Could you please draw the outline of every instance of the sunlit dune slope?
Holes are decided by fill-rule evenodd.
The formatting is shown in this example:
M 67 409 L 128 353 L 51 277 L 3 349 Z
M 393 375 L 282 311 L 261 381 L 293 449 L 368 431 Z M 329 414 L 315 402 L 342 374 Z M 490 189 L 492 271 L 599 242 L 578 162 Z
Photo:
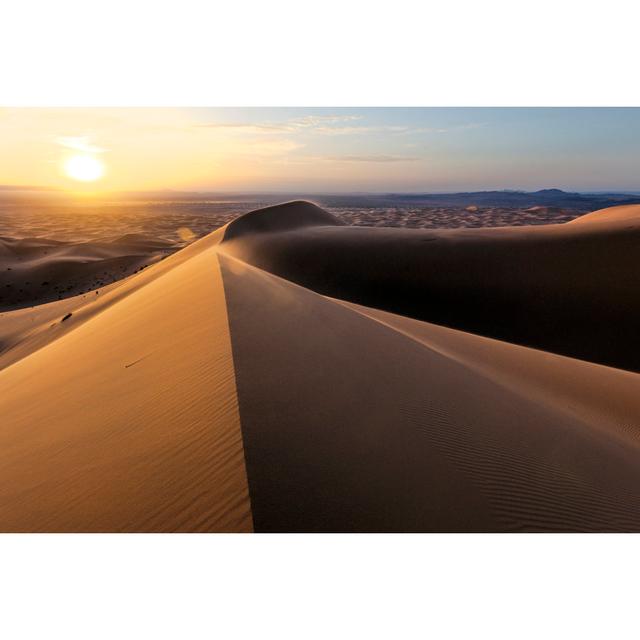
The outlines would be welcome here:
M 640 205 L 621 205 L 592 212 L 582 216 L 572 221 L 571 224 L 575 225 L 594 224 L 594 223 L 615 226 L 619 224 L 628 224 L 627 229 L 635 229 L 640 223 Z
M 558 244 L 572 246 L 559 229 L 532 238 L 503 229 L 454 233 L 366 231 L 334 224 L 328 214 L 307 203 L 293 203 L 251 213 L 146 270 L 113 286 L 90 302 L 80 297 L 0 317 L 0 416 L 0 531 L 523 531 L 640 531 L 640 374 L 515 345 L 380 310 L 393 304 L 368 305 L 375 290 L 377 303 L 419 293 L 421 309 L 444 300 L 431 295 L 452 286 L 457 295 L 477 281 L 484 295 L 496 292 L 492 284 L 481 279 L 498 273 L 498 244 L 515 266 L 500 286 L 520 284 L 537 297 L 554 296 L 543 267 L 525 271 L 518 255 L 538 249 L 539 263 L 546 265 Z M 584 242 L 603 245 L 596 232 Z M 454 267 L 456 250 L 467 269 Z M 464 282 L 464 272 L 474 267 L 476 272 Z M 572 280 L 559 278 L 558 289 Z
M 221 278 L 216 254 L 191 246 L 189 260 L 173 259 L 173 265 L 161 264 L 105 295 L 104 299 L 74 313 L 64 322 L 59 316 L 54 324 L 64 331 L 0 372 L 0 413 L 4 416 L 0 433 L 0 531 L 246 531 L 252 528 L 242 448 L 232 361 Z

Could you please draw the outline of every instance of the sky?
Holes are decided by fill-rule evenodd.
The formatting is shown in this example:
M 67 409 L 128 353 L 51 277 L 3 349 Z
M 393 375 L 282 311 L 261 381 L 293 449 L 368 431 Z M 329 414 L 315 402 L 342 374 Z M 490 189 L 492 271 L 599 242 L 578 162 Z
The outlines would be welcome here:
M 157 190 L 339 193 L 344 192 L 436 192 L 476 190 L 558 188 L 577 191 L 640 191 L 640 109 L 592 108 L 149 108 L 0 108 L 0 185 L 33 186 L 85 192 Z

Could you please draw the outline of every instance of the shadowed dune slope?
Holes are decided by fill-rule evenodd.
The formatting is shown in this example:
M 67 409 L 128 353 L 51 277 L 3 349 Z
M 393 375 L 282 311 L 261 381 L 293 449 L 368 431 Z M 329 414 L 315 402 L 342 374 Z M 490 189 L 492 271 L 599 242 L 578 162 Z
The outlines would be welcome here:
M 640 414 L 640 376 L 506 344 L 374 311 L 345 306 L 229 257 L 221 256 L 234 356 L 239 404 L 254 522 L 257 531 L 607 531 L 640 530 L 640 444 L 637 418 Z M 616 389 L 612 398 L 592 396 L 593 389 Z M 547 390 L 545 379 L 570 380 Z
M 305 208 L 298 211 L 303 225 L 272 233 L 254 232 L 248 218 L 229 223 L 224 242 L 226 253 L 322 294 L 502 340 L 630 370 L 640 371 L 640 338 L 636 327 L 640 312 L 640 271 L 636 266 L 640 234 L 640 205 L 598 211 L 570 224 L 525 227 L 441 230 L 391 229 L 308 224 Z
M 495 287 L 482 279 L 500 275 L 509 260 L 500 258 L 499 246 L 516 265 L 498 283 L 506 292 L 529 274 L 525 289 L 543 298 L 554 291 L 546 277 L 553 244 L 572 245 L 557 228 L 535 236 L 514 234 L 509 229 L 456 233 L 366 231 L 335 225 L 314 205 L 291 203 L 252 213 L 136 275 L 113 285 L 91 302 L 80 297 L 0 316 L 0 518 L 0 531 L 640 531 L 640 375 L 425 322 L 362 304 L 372 295 L 401 302 L 392 285 L 408 281 L 404 294 L 417 294 L 424 310 L 450 285 L 458 296 L 474 282 L 483 283 L 484 307 L 493 305 Z M 518 256 L 531 251 L 533 242 L 544 268 L 526 271 Z M 589 246 L 604 247 L 600 232 L 577 234 Z M 475 264 L 476 273 L 456 267 L 456 252 L 469 270 Z M 341 300 L 321 294 L 347 292 Z

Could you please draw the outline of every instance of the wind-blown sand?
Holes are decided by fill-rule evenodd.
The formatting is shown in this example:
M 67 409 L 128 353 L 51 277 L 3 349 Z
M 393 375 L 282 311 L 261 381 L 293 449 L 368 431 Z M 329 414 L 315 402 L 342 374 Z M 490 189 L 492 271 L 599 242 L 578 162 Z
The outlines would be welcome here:
M 640 531 L 640 379 L 638 362 L 632 329 L 640 311 L 634 256 L 640 222 L 640 206 L 605 210 L 568 224 L 534 228 L 437 231 L 349 228 L 312 204 L 291 203 L 250 213 L 140 273 L 105 288 L 97 297 L 82 296 L 4 314 L 0 319 L 0 531 L 600 531 Z M 540 350 L 509 343 L 535 344 Z

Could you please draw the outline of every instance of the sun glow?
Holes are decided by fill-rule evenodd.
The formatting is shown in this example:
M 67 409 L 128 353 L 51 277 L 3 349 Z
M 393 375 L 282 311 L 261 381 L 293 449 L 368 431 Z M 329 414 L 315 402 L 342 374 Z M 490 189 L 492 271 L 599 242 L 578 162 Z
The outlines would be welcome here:
M 76 154 L 67 159 L 64 165 L 64 170 L 67 176 L 75 180 L 86 182 L 90 182 L 100 179 L 104 174 L 104 164 L 98 159 L 92 155 L 84 154 Z

